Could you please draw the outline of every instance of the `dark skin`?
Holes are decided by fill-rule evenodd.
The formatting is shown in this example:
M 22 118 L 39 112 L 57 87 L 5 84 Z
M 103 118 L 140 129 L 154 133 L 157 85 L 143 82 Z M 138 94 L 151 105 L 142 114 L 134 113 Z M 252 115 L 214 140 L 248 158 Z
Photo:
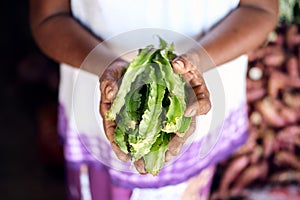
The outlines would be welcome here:
M 183 75 L 186 80 L 193 88 L 196 97 L 192 103 L 187 108 L 185 115 L 195 117 L 195 116 L 207 113 L 210 109 L 209 93 L 206 88 L 202 73 L 255 49 L 264 42 L 269 32 L 274 29 L 277 22 L 278 8 L 278 0 L 241 0 L 239 6 L 226 17 L 203 36 L 199 37 L 198 42 L 205 49 L 206 53 L 201 49 L 192 49 L 174 60 L 172 64 L 175 71 Z M 32 33 L 40 49 L 49 57 L 59 62 L 63 62 L 75 67 L 79 68 L 86 57 L 103 39 L 97 37 L 89 31 L 71 16 L 70 11 L 70 4 L 69 0 L 30 0 L 30 21 Z M 108 62 L 116 56 L 107 49 L 102 48 L 95 52 L 96 56 L 102 62 L 90 63 L 86 64 L 86 70 L 96 74 L 100 77 L 101 93 L 100 114 L 104 116 L 115 96 L 118 89 L 117 84 L 122 68 L 126 65 L 125 61 L 118 59 L 112 63 Z M 120 160 L 126 161 L 129 160 L 129 156 L 122 152 L 113 139 L 115 122 L 104 122 L 105 131 L 114 151 Z M 182 145 L 186 140 L 189 135 L 193 133 L 194 126 L 192 126 L 186 137 L 182 138 L 178 137 L 174 137 L 169 146 L 169 149 L 166 154 L 166 161 L 170 160 L 171 157 L 178 154 Z M 140 173 L 145 173 L 143 161 L 141 160 L 136 163 L 136 167 Z M 206 58 L 208 53 L 211 59 Z

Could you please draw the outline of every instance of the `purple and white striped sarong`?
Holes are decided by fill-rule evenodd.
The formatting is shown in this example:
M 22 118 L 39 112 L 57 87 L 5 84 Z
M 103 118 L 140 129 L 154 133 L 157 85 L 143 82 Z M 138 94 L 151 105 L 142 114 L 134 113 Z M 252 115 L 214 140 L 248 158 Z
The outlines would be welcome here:
M 92 137 L 88 137 L 84 134 L 79 133 L 68 126 L 65 114 L 63 105 L 59 106 L 60 131 L 66 135 L 61 135 L 64 141 L 65 155 L 69 177 L 68 180 L 78 186 L 71 187 L 72 183 L 69 184 L 69 193 L 78 194 L 84 187 L 78 188 L 80 174 L 82 173 L 82 166 L 86 166 L 88 171 L 90 188 L 89 186 L 90 195 L 97 195 L 94 191 L 102 191 L 100 195 L 104 195 L 103 190 L 111 192 L 106 195 L 110 195 L 109 199 L 113 199 L 111 195 L 119 195 L 119 193 L 123 193 L 124 199 L 129 198 L 135 188 L 161 188 L 170 185 L 177 185 L 186 182 L 191 178 L 197 175 L 203 170 L 208 169 L 231 154 L 241 145 L 247 140 L 247 108 L 245 103 L 235 110 L 231 111 L 224 121 L 222 128 L 216 130 L 200 140 L 191 142 L 186 148 L 183 148 L 183 152 L 170 163 L 165 165 L 157 177 L 150 175 L 140 175 L 131 168 L 130 163 L 109 163 L 110 161 L 115 162 L 114 154 L 107 142 L 96 136 Z M 201 154 L 202 147 L 207 143 L 211 143 L 212 140 L 213 143 L 205 154 Z M 95 190 L 91 188 L 99 187 Z M 209 186 L 210 181 L 206 182 Z M 104 188 L 111 187 L 108 190 Z M 214 137 L 213 141 L 210 137 Z M 77 174 L 77 179 L 74 174 Z

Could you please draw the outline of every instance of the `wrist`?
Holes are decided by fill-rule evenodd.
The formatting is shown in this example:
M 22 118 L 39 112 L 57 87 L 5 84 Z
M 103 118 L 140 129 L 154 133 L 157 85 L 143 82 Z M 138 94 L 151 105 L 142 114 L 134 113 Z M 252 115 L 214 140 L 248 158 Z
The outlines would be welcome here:
M 93 49 L 88 55 L 84 61 L 81 66 L 81 69 L 83 69 L 98 76 L 100 78 L 106 69 L 111 65 L 116 62 L 118 63 L 125 62 L 125 61 L 120 58 L 120 57 L 116 55 L 109 49 L 103 45 L 99 45 Z

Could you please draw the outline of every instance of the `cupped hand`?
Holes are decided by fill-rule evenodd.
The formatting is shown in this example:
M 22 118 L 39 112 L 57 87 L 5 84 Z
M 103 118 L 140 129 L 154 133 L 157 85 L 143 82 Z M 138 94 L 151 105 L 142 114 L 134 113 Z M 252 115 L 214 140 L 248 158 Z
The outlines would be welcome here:
M 191 56 L 187 55 L 183 55 L 178 57 L 172 61 L 172 66 L 175 72 L 181 74 L 187 83 L 192 89 L 189 93 L 189 103 L 185 112 L 185 116 L 190 117 L 206 114 L 210 109 L 211 108 L 210 95 L 209 91 L 208 90 L 204 79 L 202 75 L 202 73 L 197 65 L 200 65 L 199 61 Z
M 196 121 L 195 117 L 192 117 L 192 120 L 189 128 L 186 133 L 182 137 L 175 134 L 170 141 L 168 147 L 168 149 L 165 154 L 165 162 L 169 162 L 173 157 L 178 155 L 179 154 L 181 150 L 183 145 L 186 141 L 194 132 L 196 128 Z
M 115 98 L 118 91 L 119 85 L 119 80 L 121 79 L 122 73 L 125 68 L 128 64 L 125 60 L 117 60 L 110 65 L 104 72 L 100 79 L 100 89 L 101 93 L 100 108 L 100 113 L 103 119 L 103 124 L 105 133 L 111 145 L 112 149 L 118 158 L 122 161 L 126 162 L 130 160 L 130 156 L 121 150 L 117 144 L 114 139 L 115 129 L 117 125 L 115 121 L 105 120 L 106 114 L 110 108 L 112 103 Z M 145 166 L 143 158 L 138 160 L 134 162 L 135 167 L 140 174 L 146 174 Z
M 109 65 L 100 78 L 100 89 L 101 93 L 100 108 L 100 113 L 103 119 L 103 124 L 105 133 L 111 145 L 112 149 L 116 155 L 119 159 L 126 162 L 130 159 L 129 155 L 122 151 L 115 141 L 114 138 L 116 123 L 115 121 L 110 121 L 105 119 L 106 115 L 106 114 L 110 108 L 113 101 L 118 91 L 118 83 L 122 75 L 122 73 L 124 69 L 128 64 L 128 63 L 122 60 L 116 60 L 118 61 L 114 61 L 111 65 Z
M 172 157 L 178 155 L 184 143 L 195 130 L 196 125 L 195 120 L 195 116 L 205 114 L 210 110 L 211 106 L 209 95 L 209 93 L 202 75 L 200 71 L 195 67 L 194 62 L 190 62 L 186 56 L 180 56 L 172 61 L 172 66 L 175 71 L 183 76 L 187 83 L 191 86 L 192 90 L 190 92 L 190 101 L 185 112 L 185 116 L 192 117 L 192 121 L 189 129 L 183 137 L 175 135 L 170 141 L 168 149 L 166 153 L 166 161 L 170 161 Z M 121 150 L 114 140 L 114 138 L 116 123 L 115 121 L 111 121 L 105 120 L 105 116 L 109 109 L 118 91 L 118 82 L 122 75 L 123 70 L 128 63 L 124 61 L 120 60 L 115 62 L 108 67 L 103 74 L 100 79 L 101 98 L 100 107 L 100 113 L 103 118 L 103 122 L 105 133 L 110 143 L 113 150 L 119 159 L 126 162 L 130 160 L 130 156 Z M 145 166 L 143 158 L 138 160 L 134 162 L 135 167 L 140 174 L 146 174 Z
M 183 145 L 186 141 L 194 132 L 196 128 L 196 116 L 206 114 L 211 108 L 210 94 L 206 86 L 202 73 L 197 67 L 199 61 L 195 57 L 187 55 L 182 55 L 173 60 L 171 64 L 175 72 L 181 74 L 187 83 L 191 88 L 189 92 L 189 103 L 187 107 L 185 112 L 185 116 L 192 117 L 192 121 L 188 130 L 183 137 L 176 135 L 172 138 L 169 144 L 168 149 L 166 153 L 166 159 L 165 157 L 166 162 L 170 161 L 172 157 L 178 155 L 181 150 Z

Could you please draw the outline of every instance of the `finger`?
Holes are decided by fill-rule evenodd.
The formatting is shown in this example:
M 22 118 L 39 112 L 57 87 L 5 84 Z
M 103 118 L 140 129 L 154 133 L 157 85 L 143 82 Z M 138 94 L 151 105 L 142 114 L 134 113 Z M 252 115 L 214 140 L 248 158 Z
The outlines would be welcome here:
M 165 154 L 165 162 L 170 162 L 168 161 L 172 160 L 173 156 L 168 149 Z
M 200 86 L 204 84 L 205 84 L 204 80 L 201 74 L 198 73 L 200 72 L 194 71 L 190 71 L 185 74 L 182 74 L 182 75 L 185 80 L 189 85 L 187 86 L 192 87 Z
M 172 63 L 172 65 L 175 71 L 181 74 L 186 81 L 193 89 L 194 93 L 194 97 L 191 98 L 192 100 L 185 112 L 185 116 L 189 117 L 198 115 L 205 114 L 210 110 L 211 106 L 210 100 L 209 97 L 209 92 L 204 81 L 202 74 L 190 63 L 185 59 L 181 57 L 177 57 Z
M 209 99 L 210 95 L 208 90 L 205 84 L 200 84 L 202 85 L 198 85 L 194 87 L 193 86 L 193 90 L 198 99 Z
M 186 110 L 184 114 L 187 117 L 191 117 L 201 115 L 207 114 L 211 108 L 211 103 L 209 99 L 198 99 L 198 100 L 189 105 Z
M 114 140 L 115 130 L 116 123 L 113 121 L 108 121 L 106 120 L 103 122 L 106 136 L 108 139 L 111 145 L 112 149 L 118 158 L 122 161 L 126 162 L 130 160 L 130 159 L 129 155 L 128 155 L 120 149 L 120 148 L 116 143 Z
M 147 174 L 147 172 L 145 168 L 145 164 L 143 158 L 140 159 L 134 162 L 134 164 L 137 170 L 140 174 Z
M 171 139 L 171 140 L 168 147 L 168 150 L 171 155 L 174 156 L 178 155 L 181 149 L 184 142 L 184 139 L 183 138 L 176 135 Z
M 104 129 L 105 127 L 105 132 L 107 139 L 111 142 L 115 141 L 114 140 L 115 130 L 116 125 L 114 121 L 106 121 L 104 126 L 105 126 Z
M 110 106 L 110 104 L 100 103 L 100 112 L 103 119 L 103 124 L 104 128 L 105 132 L 104 130 L 106 136 L 110 142 L 114 141 L 114 137 L 116 125 L 116 122 L 111 120 L 106 120 L 105 117 L 108 110 Z
M 105 102 L 101 100 L 100 103 L 100 114 L 105 121 L 106 114 L 109 110 L 111 106 L 111 103 L 103 103 Z
M 196 129 L 196 118 L 194 117 L 192 117 L 192 119 L 190 123 L 189 129 L 187 131 L 184 135 L 183 137 L 185 142 L 195 131 Z
M 114 61 L 104 72 L 100 78 L 101 83 L 104 80 L 110 80 L 114 81 L 119 79 L 121 77 L 122 73 L 122 72 L 124 68 L 127 64 L 127 62 L 123 61 Z
M 193 71 L 191 71 L 191 72 L 193 76 L 192 80 L 189 81 L 189 84 L 193 87 L 199 86 L 201 85 L 205 85 L 205 82 L 203 77 L 201 73 L 197 70 Z
M 205 84 L 203 84 L 193 88 L 192 92 L 195 92 L 191 95 L 190 96 L 190 101 L 188 106 L 186 110 L 184 115 L 188 117 L 189 117 L 206 114 L 211 108 L 210 94 L 209 93 L 208 89 L 207 89 Z
M 122 151 L 117 144 L 113 141 L 112 143 L 111 141 L 111 145 L 112 149 L 118 158 L 120 160 L 124 162 L 126 162 L 130 160 L 130 159 L 129 155 Z
M 101 101 L 104 103 L 111 103 L 115 97 L 118 91 L 118 87 L 117 80 L 111 80 L 107 79 L 100 82 L 101 97 Z
M 103 97 L 102 100 L 107 103 L 108 102 L 112 102 L 118 90 L 118 81 L 120 80 L 122 73 L 123 70 L 126 65 L 127 64 L 123 61 L 116 61 L 107 69 L 105 71 L 101 77 L 100 80 L 100 87 L 101 93 Z
M 172 66 L 174 71 L 179 74 L 185 74 L 191 70 L 188 68 L 186 63 L 185 60 L 184 60 L 180 58 L 175 58 L 177 59 L 174 59 L 171 63 Z
M 169 162 L 172 158 L 180 153 L 182 146 L 183 145 L 178 145 L 179 142 L 183 144 L 184 144 L 189 137 L 193 134 L 196 128 L 196 122 L 195 117 L 193 117 L 189 128 L 188 130 L 183 137 L 179 138 L 178 137 L 180 136 L 174 136 L 172 140 L 170 141 L 168 149 L 165 154 L 165 162 Z
M 171 139 L 169 144 L 167 153 L 166 154 L 166 160 L 170 159 L 170 157 L 175 156 L 179 154 L 181 150 L 183 145 L 190 136 L 195 132 L 196 126 L 196 120 L 194 116 L 191 121 L 190 126 L 188 130 L 184 135 L 185 136 L 179 137 L 181 136 L 176 135 Z

